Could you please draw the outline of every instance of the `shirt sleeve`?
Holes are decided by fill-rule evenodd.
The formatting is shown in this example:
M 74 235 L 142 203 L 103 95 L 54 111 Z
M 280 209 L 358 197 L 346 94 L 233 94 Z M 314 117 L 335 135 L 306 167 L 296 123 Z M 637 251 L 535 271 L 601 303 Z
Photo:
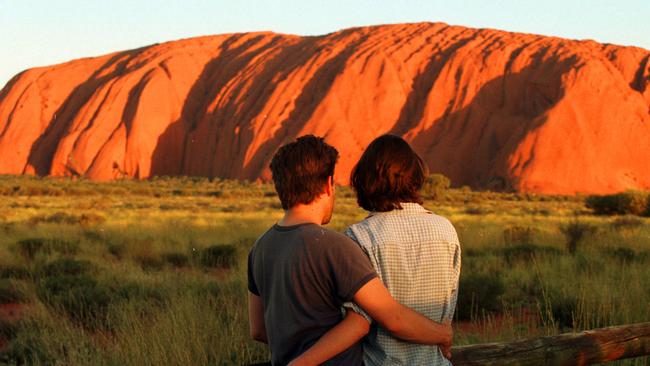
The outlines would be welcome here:
M 260 296 L 257 286 L 254 279 L 253 272 L 253 251 L 251 250 L 248 257 L 247 271 L 248 283 L 248 290 L 255 295 Z
M 348 238 L 342 235 L 335 238 L 336 242 L 329 246 L 328 255 L 328 259 L 333 276 L 336 293 L 339 298 L 341 303 L 351 301 L 358 290 L 371 280 L 377 276 L 377 275 L 369 259 L 361 249 L 361 248 Z
M 456 231 L 454 230 L 451 244 L 454 251 L 452 263 L 451 262 L 452 268 L 450 282 L 452 290 L 450 299 L 449 308 L 450 309 L 449 314 L 446 314 L 449 320 L 453 320 L 454 312 L 457 304 L 458 294 L 459 280 L 461 268 L 461 249 L 459 241 L 457 235 Z
M 361 308 L 355 303 L 353 302 L 346 302 L 342 305 L 344 313 L 343 315 L 345 316 L 345 312 L 348 311 L 353 311 L 365 318 L 368 323 L 371 324 L 373 323 L 373 319 Z
M 343 305 L 344 311 L 353 311 L 362 316 L 371 324 L 373 323 L 373 319 L 360 307 L 356 303 L 352 302 L 345 302 Z M 366 249 L 362 247 L 352 229 L 352 227 L 348 227 L 344 233 L 348 237 L 352 240 L 362 249 L 364 253 L 368 256 Z
M 349 226 L 344 233 L 344 235 L 345 235 L 351 239 L 356 245 L 358 245 L 367 257 L 371 258 L 367 248 L 365 247 L 357 237 L 352 228 L 352 226 Z M 371 265 L 373 265 L 373 268 L 376 268 L 372 262 L 372 258 L 371 261 Z

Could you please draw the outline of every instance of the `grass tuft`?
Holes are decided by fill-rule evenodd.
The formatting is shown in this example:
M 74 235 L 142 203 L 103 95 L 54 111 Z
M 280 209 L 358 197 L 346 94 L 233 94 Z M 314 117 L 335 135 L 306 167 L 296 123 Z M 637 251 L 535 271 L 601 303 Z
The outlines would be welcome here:
M 4 279 L 0 279 L 0 305 L 6 304 L 17 303 L 21 303 L 27 301 L 28 297 L 24 289 L 20 285 L 20 284 L 13 280 Z
M 74 276 L 86 274 L 93 272 L 95 268 L 89 261 L 83 260 L 79 260 L 68 258 L 60 258 L 45 265 L 42 270 L 42 274 L 47 277 L 66 275 Z
M 502 303 L 501 298 L 505 290 L 504 284 L 500 274 L 496 273 L 461 273 L 459 285 L 459 295 L 456 312 L 457 319 L 462 320 L 473 320 L 486 313 L 497 312 L 502 308 Z
M 203 266 L 217 268 L 229 268 L 235 266 L 237 262 L 237 248 L 233 245 L 220 245 L 213 245 L 203 249 L 200 253 L 200 261 Z

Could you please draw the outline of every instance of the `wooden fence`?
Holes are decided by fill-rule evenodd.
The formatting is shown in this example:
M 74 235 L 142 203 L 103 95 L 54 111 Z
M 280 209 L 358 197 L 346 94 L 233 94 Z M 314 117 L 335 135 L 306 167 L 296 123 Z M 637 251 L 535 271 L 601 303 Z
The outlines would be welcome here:
M 575 333 L 568 333 L 555 336 L 542 337 L 503 343 L 479 344 L 452 348 L 452 362 L 453 366 L 474 365 L 524 365 L 528 366 L 541 365 L 585 365 L 627 358 L 637 357 L 650 355 L 650 322 L 604 328 Z

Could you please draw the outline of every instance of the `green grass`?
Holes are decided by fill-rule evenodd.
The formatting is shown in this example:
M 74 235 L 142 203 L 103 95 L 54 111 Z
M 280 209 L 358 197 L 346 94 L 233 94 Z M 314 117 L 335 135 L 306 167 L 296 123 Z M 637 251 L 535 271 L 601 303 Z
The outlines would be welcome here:
M 248 337 L 246 290 L 246 256 L 255 239 L 282 216 L 280 207 L 271 185 L 200 178 L 163 178 L 150 181 L 120 181 L 104 183 L 28 177 L 0 176 L 0 297 L 3 303 L 20 303 L 28 309 L 17 323 L 0 323 L 0 335 L 9 339 L 8 347 L 0 353 L 0 364 L 131 365 L 243 364 L 268 359 L 268 350 Z M 650 219 L 641 217 L 592 215 L 582 197 L 549 196 L 511 193 L 475 192 L 460 188 L 426 201 L 424 206 L 451 219 L 458 231 L 464 256 L 455 326 L 457 345 L 517 339 L 650 320 Z M 329 227 L 339 231 L 365 216 L 348 187 L 338 188 L 335 214 Z M 647 359 L 628 360 L 622 364 L 646 364 Z

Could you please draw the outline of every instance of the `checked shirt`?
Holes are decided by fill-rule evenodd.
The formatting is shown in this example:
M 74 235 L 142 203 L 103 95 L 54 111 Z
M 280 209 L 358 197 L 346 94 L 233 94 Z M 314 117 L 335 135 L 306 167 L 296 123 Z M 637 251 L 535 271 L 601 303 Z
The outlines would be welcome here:
M 345 233 L 362 247 L 368 255 L 380 278 L 395 299 L 402 304 L 438 322 L 452 319 L 457 301 L 458 283 L 461 265 L 461 253 L 459 241 L 454 227 L 447 219 L 431 213 L 416 203 L 401 203 L 403 209 L 371 214 L 366 219 L 349 227 Z M 381 327 L 373 322 L 370 332 L 364 339 L 364 361 L 366 365 L 450 365 L 449 361 L 443 357 L 437 346 L 418 345 L 401 341 L 393 337 Z M 370 320 L 368 316 L 354 304 L 348 303 L 345 306 L 350 307 Z

